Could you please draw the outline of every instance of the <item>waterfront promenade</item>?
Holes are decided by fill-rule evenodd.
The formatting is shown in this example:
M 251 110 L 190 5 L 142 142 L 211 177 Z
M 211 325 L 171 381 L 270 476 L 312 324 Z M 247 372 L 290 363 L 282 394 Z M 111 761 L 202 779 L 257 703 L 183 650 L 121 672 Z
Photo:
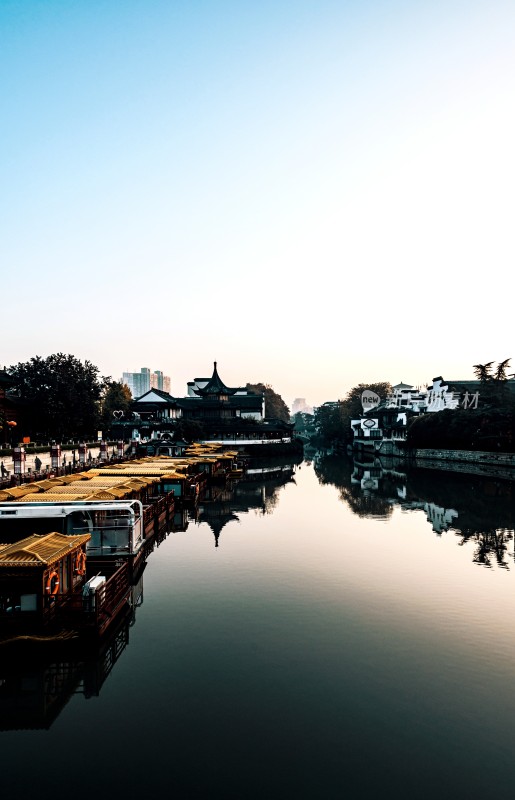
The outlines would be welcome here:
M 61 467 L 58 474 L 63 474 L 68 471 L 77 471 L 81 468 L 86 469 L 93 465 L 97 465 L 100 453 L 100 446 L 94 446 L 88 449 L 88 459 L 91 452 L 91 461 L 88 460 L 85 465 L 80 465 L 77 458 L 78 446 L 75 452 L 75 465 L 73 461 L 73 450 L 62 451 L 61 458 Z M 23 483 L 33 475 L 36 474 L 35 461 L 37 456 L 41 462 L 41 467 L 38 474 L 43 474 L 49 472 L 51 468 L 51 459 L 50 450 L 37 453 L 26 454 L 25 469 L 24 474 L 21 476 L 16 476 L 16 483 Z M 5 456 L 0 459 L 8 473 L 3 479 L 0 475 L 0 488 L 10 486 L 14 472 L 14 465 L 12 456 Z M 66 459 L 66 463 L 63 463 L 63 455 Z

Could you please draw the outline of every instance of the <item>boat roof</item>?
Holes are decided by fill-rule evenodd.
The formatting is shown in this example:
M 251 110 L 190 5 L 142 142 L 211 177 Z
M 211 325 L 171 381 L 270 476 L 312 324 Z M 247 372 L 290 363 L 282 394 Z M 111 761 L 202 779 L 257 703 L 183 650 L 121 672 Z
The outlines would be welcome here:
M 0 503 L 0 518 L 33 517 L 65 516 L 75 511 L 104 511 L 116 509 L 121 512 L 125 510 L 130 511 L 137 510 L 140 514 L 141 504 L 140 500 L 117 500 L 112 497 L 89 499 L 82 498 L 75 500 L 73 496 L 67 495 L 61 496 L 40 494 L 37 500 L 28 501 L 24 498 L 17 502 Z
M 90 533 L 78 535 L 68 536 L 55 532 L 43 535 L 34 534 L 17 542 L 9 544 L 0 544 L 0 568 L 14 566 L 35 567 L 48 566 L 58 561 L 71 552 L 76 550 L 88 541 L 91 537 Z

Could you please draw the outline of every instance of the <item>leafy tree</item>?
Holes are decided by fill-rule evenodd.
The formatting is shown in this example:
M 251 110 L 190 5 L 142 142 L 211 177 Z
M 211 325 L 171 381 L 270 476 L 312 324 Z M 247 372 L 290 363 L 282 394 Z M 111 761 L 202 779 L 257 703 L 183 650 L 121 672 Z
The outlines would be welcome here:
M 101 419 L 102 429 L 108 430 L 116 419 L 113 412 L 123 412 L 124 416 L 130 411 L 130 406 L 132 399 L 131 391 L 127 385 L 116 381 L 106 382 L 104 392 L 101 403 Z
M 346 396 L 343 402 L 345 414 L 349 419 L 355 419 L 359 417 L 363 411 L 362 400 L 361 400 L 363 392 L 366 390 L 373 392 L 379 396 L 381 400 L 385 400 L 387 396 L 391 393 L 392 388 L 389 382 L 378 382 L 370 384 L 360 384 L 352 388 Z
M 52 438 L 59 441 L 76 436 L 84 437 L 91 435 L 97 430 L 99 422 L 99 402 L 107 379 L 100 377 L 98 368 L 87 360 L 83 363 L 72 355 L 58 353 L 45 358 L 37 356 L 8 368 L 8 372 L 13 382 L 13 387 L 25 407 L 24 432 L 36 438 L 43 437 Z
M 458 449 L 469 450 L 502 451 L 513 452 L 515 444 L 515 411 L 507 409 L 490 406 L 485 408 L 471 409 L 447 409 L 434 413 L 425 414 L 413 419 L 409 425 L 407 437 L 408 446 L 414 448 Z
M 327 446 L 333 444 L 351 444 L 353 437 L 350 420 L 359 418 L 363 412 L 361 398 L 364 391 L 369 390 L 375 393 L 383 400 L 391 393 L 392 386 L 387 382 L 377 382 L 370 384 L 360 384 L 354 387 L 349 391 L 344 399 L 333 403 L 326 403 L 317 409 L 315 415 L 315 425 L 317 429 L 317 439 L 320 444 Z
M 298 412 L 293 416 L 292 420 L 294 424 L 294 431 L 298 433 L 304 433 L 306 434 L 314 432 L 314 416 L 305 412 Z
M 343 419 L 343 401 L 327 402 L 315 409 L 314 421 L 316 432 L 314 439 L 315 443 L 324 446 L 329 446 L 336 442 L 344 443 L 346 439 L 345 423 Z
M 290 414 L 287 406 L 280 395 L 275 392 L 270 385 L 261 383 L 253 384 L 247 383 L 246 390 L 258 394 L 264 394 L 265 400 L 265 412 L 266 418 L 281 420 L 285 422 L 290 422 Z
M 175 433 L 173 438 L 177 441 L 182 439 L 187 442 L 201 441 L 205 436 L 205 429 L 202 423 L 195 420 L 180 418 L 176 423 L 174 427 Z

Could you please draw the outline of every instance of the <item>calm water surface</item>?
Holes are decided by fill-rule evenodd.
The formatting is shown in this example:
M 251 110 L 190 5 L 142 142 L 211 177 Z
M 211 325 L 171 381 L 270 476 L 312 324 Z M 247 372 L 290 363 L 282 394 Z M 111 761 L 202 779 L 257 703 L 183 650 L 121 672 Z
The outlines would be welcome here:
M 515 575 L 513 531 L 515 522 L 513 484 L 505 481 L 446 473 L 356 468 L 348 460 L 328 457 L 263 480 L 241 482 L 235 492 L 203 503 L 185 531 L 170 533 L 150 557 L 143 578 L 143 601 L 131 626 L 122 629 L 109 652 L 100 659 L 17 668 L 4 659 L 0 664 L 0 749 L 5 797 L 101 796 L 195 798 L 463 798 L 512 797 L 515 791 Z

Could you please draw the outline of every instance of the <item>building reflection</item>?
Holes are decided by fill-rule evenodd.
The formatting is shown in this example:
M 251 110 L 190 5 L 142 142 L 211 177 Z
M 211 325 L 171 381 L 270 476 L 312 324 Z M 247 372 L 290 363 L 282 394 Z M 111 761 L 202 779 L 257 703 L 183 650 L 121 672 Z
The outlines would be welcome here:
M 196 523 L 207 523 L 213 532 L 216 547 L 218 547 L 221 532 L 231 522 L 239 522 L 239 515 L 255 511 L 262 514 L 271 514 L 279 502 L 280 492 L 288 483 L 296 482 L 294 476 L 297 464 L 268 462 L 260 466 L 254 466 L 246 472 L 244 477 L 234 484 L 221 486 L 212 485 L 199 502 L 195 519 Z
M 77 641 L 54 642 L 50 645 L 27 643 L 27 651 L 18 649 L 14 654 L 5 645 L 0 652 L 0 731 L 49 729 L 72 697 L 80 694 L 86 699 L 97 697 L 116 664 L 129 644 L 130 629 L 135 623 L 137 608 L 143 604 L 143 574 L 132 588 L 131 601 L 128 612 L 97 646 Z
M 137 609 L 143 602 L 143 570 L 130 588 L 130 599 L 126 612 L 98 645 L 94 645 L 78 638 L 66 638 L 61 641 L 43 642 L 17 640 L 15 653 L 11 644 L 0 645 L 0 731 L 49 729 L 70 700 L 79 694 L 87 700 L 99 696 L 106 681 L 129 644 L 131 627 L 135 624 Z M 281 490 L 288 484 L 295 481 L 296 464 L 268 463 L 263 466 L 253 466 L 239 482 L 210 486 L 192 510 L 182 508 L 176 511 L 172 529 L 164 527 L 154 537 L 152 549 L 157 548 L 172 533 L 186 532 L 191 521 L 198 523 L 207 522 L 213 533 L 216 547 L 218 547 L 221 532 L 230 523 L 239 521 L 240 515 L 255 512 L 261 514 L 272 513 L 279 500 Z
M 433 531 L 438 535 L 450 531 L 458 537 L 461 545 L 471 542 L 475 544 L 473 559 L 476 563 L 489 567 L 496 565 L 508 569 L 515 554 L 515 494 L 513 481 L 494 476 L 442 471 L 419 466 L 410 466 L 406 460 L 365 454 L 353 458 L 349 457 L 318 454 L 312 463 L 320 483 L 336 485 L 341 500 L 358 516 L 387 520 L 397 505 L 407 511 L 423 511 Z

